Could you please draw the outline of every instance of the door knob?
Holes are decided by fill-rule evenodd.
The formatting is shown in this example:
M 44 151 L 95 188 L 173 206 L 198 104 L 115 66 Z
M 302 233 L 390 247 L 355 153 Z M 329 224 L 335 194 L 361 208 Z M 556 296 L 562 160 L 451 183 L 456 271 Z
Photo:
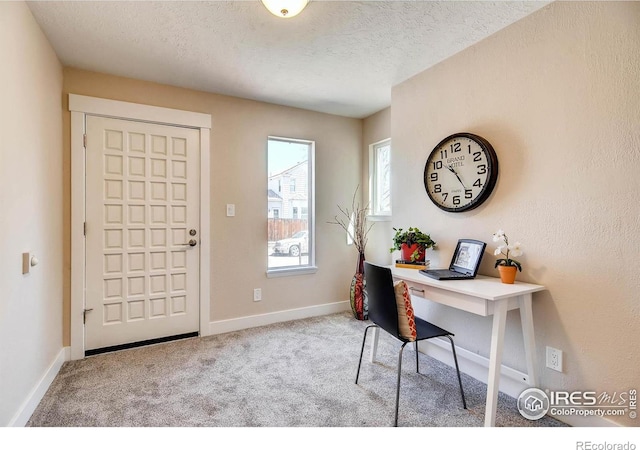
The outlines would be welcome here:
M 193 239 L 190 239 L 188 243 L 184 244 L 180 244 L 180 246 L 187 247 L 187 248 L 194 247 L 197 245 L 197 240 Z

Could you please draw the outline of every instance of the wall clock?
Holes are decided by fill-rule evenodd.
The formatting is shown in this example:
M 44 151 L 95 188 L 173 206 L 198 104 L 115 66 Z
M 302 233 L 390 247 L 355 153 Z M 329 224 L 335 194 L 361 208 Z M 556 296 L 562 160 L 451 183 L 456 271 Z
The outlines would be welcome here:
M 492 145 L 485 139 L 477 135 L 469 133 L 457 133 L 443 139 L 433 150 L 428 157 L 424 171 L 424 185 L 427 193 L 432 202 L 442 210 L 456 213 L 474 209 L 484 202 L 490 195 L 495 185 L 498 175 L 498 160 Z

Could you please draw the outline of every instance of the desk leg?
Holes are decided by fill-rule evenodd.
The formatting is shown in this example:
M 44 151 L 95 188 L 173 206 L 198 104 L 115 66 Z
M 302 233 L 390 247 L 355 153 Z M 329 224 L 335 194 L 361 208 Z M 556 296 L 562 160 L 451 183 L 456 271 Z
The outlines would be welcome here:
M 536 350 L 534 332 L 532 310 L 532 294 L 526 294 L 519 297 L 520 314 L 521 318 L 521 324 L 523 333 L 525 354 L 527 367 L 528 380 L 529 386 L 538 387 L 537 366 L 535 363 L 536 359 Z
M 375 327 L 371 329 L 373 334 L 372 339 L 372 340 L 370 356 L 370 361 L 371 363 L 375 362 L 375 359 L 377 350 L 379 335 L 379 327 Z
M 485 414 L 485 427 L 495 426 L 495 416 L 496 416 L 499 382 L 501 370 L 501 363 L 503 351 L 505 330 L 506 326 L 507 300 L 496 301 L 494 305 L 494 311 L 491 342 L 490 357 L 486 405 Z

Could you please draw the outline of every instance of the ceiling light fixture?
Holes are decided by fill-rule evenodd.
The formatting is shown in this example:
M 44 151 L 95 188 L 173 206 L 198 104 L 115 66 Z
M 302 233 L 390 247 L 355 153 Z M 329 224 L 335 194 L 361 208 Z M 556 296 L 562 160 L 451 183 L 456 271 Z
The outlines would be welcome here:
M 290 18 L 299 14 L 306 6 L 310 0 L 261 0 L 264 6 L 274 15 L 281 18 Z

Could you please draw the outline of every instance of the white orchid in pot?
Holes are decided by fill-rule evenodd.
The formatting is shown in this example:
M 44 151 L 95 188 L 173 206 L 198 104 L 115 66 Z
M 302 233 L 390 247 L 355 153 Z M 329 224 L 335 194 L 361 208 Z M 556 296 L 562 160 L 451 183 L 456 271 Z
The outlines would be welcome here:
M 513 258 L 523 255 L 522 247 L 520 242 L 516 242 L 510 245 L 508 237 L 502 229 L 500 229 L 495 233 L 493 235 L 493 241 L 500 243 L 494 252 L 494 256 L 504 256 L 504 258 L 498 258 L 495 263 L 495 266 L 500 272 L 501 279 L 503 283 L 512 284 L 514 283 L 517 270 L 522 272 L 522 267 L 521 263 Z

